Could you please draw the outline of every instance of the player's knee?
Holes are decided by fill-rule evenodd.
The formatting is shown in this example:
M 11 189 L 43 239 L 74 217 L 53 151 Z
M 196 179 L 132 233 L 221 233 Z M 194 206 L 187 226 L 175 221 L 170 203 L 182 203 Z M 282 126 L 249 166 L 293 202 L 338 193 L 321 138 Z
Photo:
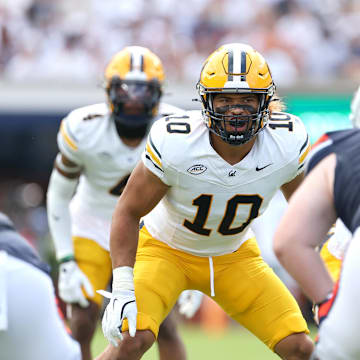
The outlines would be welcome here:
M 70 321 L 70 325 L 72 333 L 72 335 L 75 339 L 81 343 L 91 340 L 95 330 L 97 322 L 98 316 L 98 310 L 97 305 L 92 304 L 87 308 L 81 308 L 78 306 L 73 306 L 72 311 L 72 316 Z
M 84 341 L 88 341 L 92 338 L 95 328 L 95 324 L 90 319 L 86 318 L 77 318 L 76 321 L 71 321 L 71 329 L 72 335 L 75 339 L 81 343 Z
M 299 333 L 297 334 L 293 334 L 288 336 L 280 341 L 275 347 L 275 352 L 282 358 L 288 360 L 308 360 L 314 348 L 314 345 L 311 339 L 304 333 Z
M 137 358 L 143 355 L 153 344 L 155 340 L 154 334 L 149 330 L 142 331 L 137 331 L 135 337 L 130 337 L 128 333 L 124 334 L 124 337 L 120 344 L 121 348 L 121 357 L 118 359 L 133 358 Z
M 173 316 L 169 315 L 163 322 L 161 325 L 159 329 L 158 340 L 160 342 L 162 342 L 167 341 L 165 342 L 175 341 L 178 337 L 176 322 Z

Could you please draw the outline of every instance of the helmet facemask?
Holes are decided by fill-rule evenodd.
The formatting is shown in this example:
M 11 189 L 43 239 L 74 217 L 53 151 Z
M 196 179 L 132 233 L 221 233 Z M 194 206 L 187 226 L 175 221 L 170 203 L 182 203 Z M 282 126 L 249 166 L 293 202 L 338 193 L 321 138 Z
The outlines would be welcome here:
M 268 107 L 270 99 L 265 93 L 258 93 L 259 103 L 257 109 L 250 105 L 240 104 L 230 105 L 214 108 L 213 101 L 215 96 L 220 93 L 210 92 L 201 96 L 204 108 L 202 112 L 206 123 L 210 131 L 221 137 L 222 140 L 231 145 L 238 146 L 246 143 L 249 141 L 262 130 L 264 129 L 269 118 L 269 112 Z M 243 110 L 241 114 L 233 114 L 225 115 L 229 110 L 237 108 Z M 233 94 L 240 93 L 238 92 L 230 92 Z
M 111 116 L 116 126 L 117 131 L 120 137 L 132 139 L 142 139 L 146 134 L 148 129 L 157 113 L 162 92 L 161 88 L 164 77 L 163 67 L 159 58 L 148 49 L 140 46 L 128 46 L 113 56 L 106 68 L 105 75 L 106 89 Z
M 255 50 L 247 44 L 237 43 L 232 43 L 223 45 L 212 53 L 205 62 L 200 73 L 200 77 L 197 87 L 202 103 L 204 120 L 210 131 L 221 137 L 222 140 L 232 145 L 241 145 L 246 143 L 256 136 L 267 124 L 269 117 L 269 105 L 275 91 L 275 87 L 270 70 L 264 58 Z M 214 99 L 217 94 L 230 95 L 235 99 L 228 104 L 236 104 L 232 107 L 241 108 L 240 114 L 236 111 L 232 111 L 233 114 L 226 115 L 226 112 L 231 109 L 214 109 Z M 249 96 L 250 94 L 258 96 L 258 102 L 257 109 L 248 109 L 243 105 L 248 105 L 251 103 L 244 103 L 240 100 L 242 95 Z M 238 99 L 232 95 L 239 95 Z M 239 104 L 235 103 L 239 100 Z
M 158 107 L 161 95 L 161 87 L 159 82 L 155 80 L 148 81 L 134 80 L 123 80 L 116 76 L 111 79 L 107 89 L 109 102 L 111 109 L 111 116 L 115 123 L 117 129 L 120 136 L 127 138 L 143 138 L 146 134 Z

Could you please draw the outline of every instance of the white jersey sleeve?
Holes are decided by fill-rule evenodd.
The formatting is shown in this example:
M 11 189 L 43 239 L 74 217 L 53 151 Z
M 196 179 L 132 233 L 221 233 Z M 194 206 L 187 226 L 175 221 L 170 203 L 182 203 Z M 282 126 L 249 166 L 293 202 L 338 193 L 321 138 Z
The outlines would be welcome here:
M 62 120 L 57 138 L 59 150 L 69 159 L 79 165 L 83 165 L 82 142 L 86 141 L 87 137 L 93 132 L 93 126 L 88 126 L 91 119 L 104 117 L 108 112 L 106 104 L 102 103 L 76 109 L 71 112 Z
M 190 133 L 190 129 L 187 123 L 180 121 L 183 119 L 188 119 L 187 115 L 179 113 L 179 114 L 168 116 L 158 120 L 153 125 L 148 136 L 145 150 L 142 156 L 142 160 L 146 167 L 163 181 L 167 185 L 171 186 L 176 184 L 177 178 L 177 170 L 162 156 L 162 152 L 165 151 L 166 144 L 169 140 L 169 135 L 173 133 L 183 133 L 189 131 Z
M 70 160 L 80 165 L 81 163 L 81 156 L 80 154 L 78 140 L 75 134 L 77 129 L 78 121 L 71 119 L 77 119 L 72 116 L 72 112 L 62 120 L 58 134 L 58 145 L 60 152 L 66 156 Z
M 160 117 L 173 116 L 181 114 L 185 115 L 183 114 L 187 113 L 182 109 L 173 105 L 167 103 L 161 102 L 160 103 L 159 108 L 159 112 L 158 112 Z
M 281 112 L 271 113 L 271 115 L 268 126 L 272 131 L 274 137 L 278 138 L 278 144 L 283 146 L 283 151 L 290 160 L 289 165 L 293 171 L 288 172 L 288 177 L 284 183 L 290 182 L 291 180 L 304 171 L 304 165 L 311 148 L 310 140 L 304 125 L 300 119 L 300 118 L 292 114 Z M 276 151 L 277 149 L 273 147 L 272 151 Z

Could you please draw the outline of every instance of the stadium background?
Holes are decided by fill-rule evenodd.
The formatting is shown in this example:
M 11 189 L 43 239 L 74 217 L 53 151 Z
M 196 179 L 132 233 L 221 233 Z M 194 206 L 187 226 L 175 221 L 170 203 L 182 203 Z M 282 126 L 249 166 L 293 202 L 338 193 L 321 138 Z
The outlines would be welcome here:
M 57 151 L 56 135 L 61 118 L 71 109 L 105 100 L 102 84 L 103 70 L 112 54 L 127 45 L 142 45 L 148 47 L 162 58 L 167 76 L 163 101 L 188 109 L 199 108 L 199 104 L 191 100 L 197 97 L 195 88 L 202 62 L 219 44 L 233 42 L 248 42 L 260 51 L 268 61 L 280 95 L 284 97 L 288 111 L 300 116 L 305 123 L 313 143 L 325 131 L 350 127 L 348 118 L 351 95 L 360 82 L 360 7 L 358 0 L 214 0 L 57 0 L 0 0 L 0 209 L 10 215 L 19 230 L 27 237 L 48 261 L 53 262 L 53 251 L 48 232 L 45 205 L 45 193 L 54 158 Z M 220 316 L 218 325 L 204 322 L 200 313 L 191 324 L 194 328 L 184 328 L 184 336 L 191 349 L 208 350 L 216 342 L 200 336 L 196 327 L 200 323 L 207 329 L 225 329 L 228 322 Z M 231 338 L 247 339 L 244 332 L 231 324 L 231 334 L 219 331 L 218 341 L 226 347 L 250 347 L 240 342 L 230 345 Z M 258 348 L 264 350 L 261 343 L 254 343 L 254 354 L 242 358 L 272 359 L 272 355 L 255 355 Z M 101 347 L 105 343 L 100 334 L 94 346 Z M 217 358 L 215 348 L 210 353 L 208 359 Z M 190 352 L 190 359 L 201 357 Z

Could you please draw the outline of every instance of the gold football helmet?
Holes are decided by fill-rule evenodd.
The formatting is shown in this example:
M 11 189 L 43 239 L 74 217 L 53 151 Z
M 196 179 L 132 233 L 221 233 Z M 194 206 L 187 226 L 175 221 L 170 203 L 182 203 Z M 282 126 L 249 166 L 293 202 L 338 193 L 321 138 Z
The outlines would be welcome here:
M 145 135 L 153 117 L 157 115 L 159 103 L 162 93 L 162 85 L 164 78 L 164 73 L 161 61 L 156 55 L 146 48 L 138 46 L 130 46 L 125 48 L 113 56 L 106 68 L 105 75 L 105 83 L 109 106 L 118 131 L 120 135 L 129 138 L 141 138 Z
M 224 141 L 232 145 L 240 145 L 246 143 L 262 130 L 266 126 L 269 116 L 269 104 L 275 92 L 275 85 L 272 79 L 270 70 L 262 55 L 248 45 L 239 43 L 223 45 L 209 56 L 203 65 L 197 87 L 203 107 L 203 114 L 206 124 L 210 131 L 221 137 Z M 214 96 L 219 93 L 240 94 L 248 93 L 257 94 L 259 97 L 259 105 L 255 112 L 249 115 L 225 115 L 224 112 L 217 112 L 213 105 Z M 226 122 L 230 122 L 233 127 L 243 127 L 245 121 L 247 125 L 246 130 L 240 131 L 226 131 Z

